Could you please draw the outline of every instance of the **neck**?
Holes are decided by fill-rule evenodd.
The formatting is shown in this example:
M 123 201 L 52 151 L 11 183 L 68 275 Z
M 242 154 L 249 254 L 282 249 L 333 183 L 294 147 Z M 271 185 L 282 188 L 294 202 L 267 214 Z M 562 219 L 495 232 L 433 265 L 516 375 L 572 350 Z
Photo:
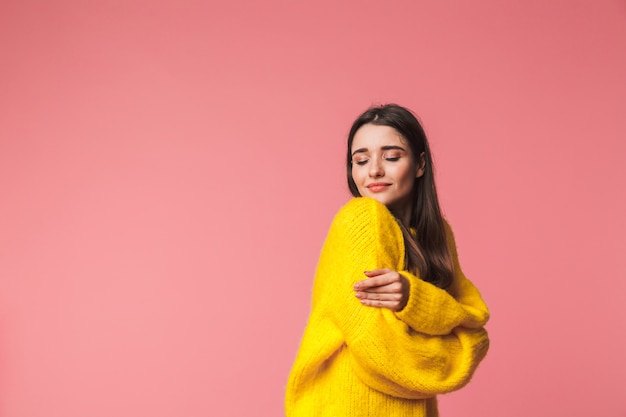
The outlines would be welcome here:
M 389 208 L 392 213 L 396 218 L 399 221 L 407 228 L 410 228 L 410 224 L 411 216 L 412 212 L 410 207 L 408 207 L 403 210 Z

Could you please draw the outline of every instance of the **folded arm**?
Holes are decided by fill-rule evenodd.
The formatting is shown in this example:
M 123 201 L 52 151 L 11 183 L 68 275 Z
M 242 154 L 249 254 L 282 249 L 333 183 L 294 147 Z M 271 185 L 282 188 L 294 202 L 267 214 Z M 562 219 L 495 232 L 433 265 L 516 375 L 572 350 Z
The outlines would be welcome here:
M 401 232 L 395 220 L 385 206 L 371 199 L 357 198 L 348 203 L 336 216 L 324 246 L 317 272 L 313 298 L 313 308 L 320 314 L 329 316 L 342 333 L 350 355 L 353 370 L 363 382 L 375 389 L 390 395 L 406 398 L 423 398 L 458 389 L 468 382 L 488 348 L 488 336 L 477 318 L 470 318 L 473 309 L 481 310 L 482 301 L 474 303 L 478 306 L 465 308 L 451 295 L 403 271 L 402 275 L 410 281 L 411 292 L 407 306 L 399 314 L 389 310 L 363 306 L 354 295 L 353 284 L 362 280 L 364 271 L 385 268 L 400 271 L 404 264 L 404 245 Z M 431 315 L 439 318 L 424 324 L 419 321 Z M 417 316 L 404 317 L 419 311 Z M 468 296 L 466 301 L 473 301 L 472 296 Z M 420 289 L 427 293 L 421 294 Z

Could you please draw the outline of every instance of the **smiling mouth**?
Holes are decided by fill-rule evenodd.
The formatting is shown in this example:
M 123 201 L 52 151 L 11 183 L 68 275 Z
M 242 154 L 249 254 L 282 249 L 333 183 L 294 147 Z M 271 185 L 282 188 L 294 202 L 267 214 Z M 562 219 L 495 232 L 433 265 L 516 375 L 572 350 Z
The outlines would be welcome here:
M 391 186 L 391 184 L 385 183 L 371 183 L 373 184 L 369 184 L 366 188 L 367 188 L 372 192 L 377 193 L 375 192 L 380 192 L 385 190 Z

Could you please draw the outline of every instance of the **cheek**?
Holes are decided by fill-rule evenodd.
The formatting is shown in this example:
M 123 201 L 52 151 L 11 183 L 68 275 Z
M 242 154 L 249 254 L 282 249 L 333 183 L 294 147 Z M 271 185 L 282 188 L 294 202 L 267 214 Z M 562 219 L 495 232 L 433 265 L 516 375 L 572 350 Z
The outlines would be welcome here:
M 398 171 L 398 178 L 402 178 L 401 179 L 402 184 L 406 187 L 412 187 L 414 182 L 416 173 L 414 168 L 410 166 L 407 166 Z
M 358 169 L 362 167 L 359 167 L 358 165 L 354 165 L 351 169 L 351 174 L 354 181 L 357 186 L 360 186 L 363 177 L 362 173 L 362 169 Z

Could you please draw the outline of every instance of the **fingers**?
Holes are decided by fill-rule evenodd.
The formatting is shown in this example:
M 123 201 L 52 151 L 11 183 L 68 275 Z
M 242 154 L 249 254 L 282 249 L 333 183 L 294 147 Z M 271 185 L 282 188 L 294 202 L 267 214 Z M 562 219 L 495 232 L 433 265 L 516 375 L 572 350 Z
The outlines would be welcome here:
M 401 294 L 387 294 L 383 297 L 380 297 L 380 299 L 366 298 L 361 298 L 357 295 L 358 298 L 360 298 L 360 303 L 365 306 L 373 307 L 378 308 L 385 308 L 389 309 L 393 311 L 401 311 L 406 305 L 406 301 L 405 297 Z
M 399 311 L 402 309 L 400 301 L 394 301 L 372 300 L 361 300 L 361 304 L 372 307 L 381 308 L 386 308 L 393 311 Z
M 387 268 L 380 268 L 382 269 L 378 269 L 366 271 L 364 273 L 365 275 L 371 278 L 376 276 L 385 274 L 391 272 L 392 272 L 392 270 Z
M 388 284 L 365 288 L 365 287 L 359 290 L 370 293 L 384 293 L 397 292 L 401 292 L 402 288 L 402 284 L 401 284 L 400 280 L 396 281 L 394 280 Z
M 396 271 L 385 269 L 377 269 L 379 270 L 366 271 L 365 275 L 371 278 L 358 282 L 354 285 L 355 295 L 363 305 L 381 308 L 387 308 L 393 311 L 399 311 L 403 309 L 407 302 L 409 291 L 409 284 L 408 280 Z
M 402 292 L 398 291 L 399 292 L 376 293 L 362 292 L 358 292 L 354 295 L 363 301 L 400 301 L 402 298 Z
M 361 290 L 366 290 L 371 288 L 378 287 L 390 284 L 394 282 L 400 282 L 401 279 L 399 274 L 395 271 L 387 269 L 378 269 L 380 270 L 369 271 L 365 271 L 365 275 L 369 277 L 367 280 L 360 281 L 355 284 L 354 289 L 358 291 Z

